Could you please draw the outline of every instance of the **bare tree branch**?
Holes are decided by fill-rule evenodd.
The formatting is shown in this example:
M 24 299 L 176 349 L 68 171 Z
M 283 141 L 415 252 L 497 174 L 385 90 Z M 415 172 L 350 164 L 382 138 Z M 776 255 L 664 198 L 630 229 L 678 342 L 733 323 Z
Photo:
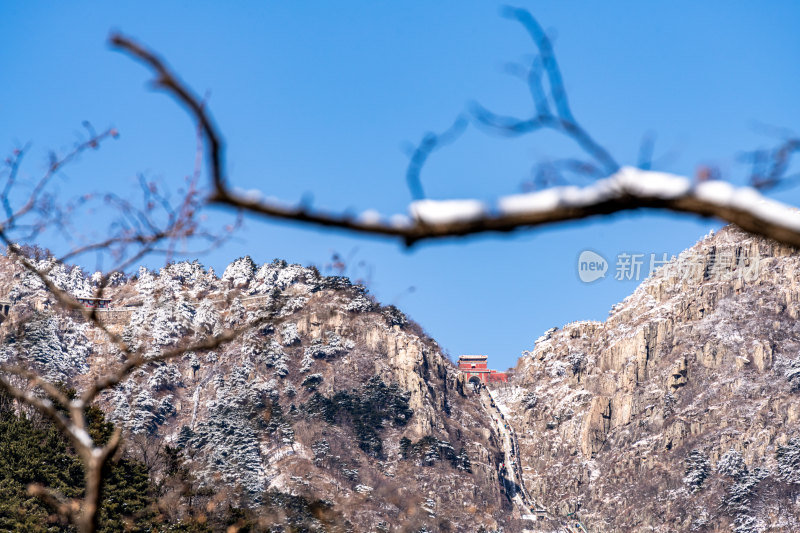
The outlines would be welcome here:
M 52 153 L 47 171 L 42 178 L 38 181 L 29 195 L 27 200 L 20 208 L 8 215 L 10 209 L 6 206 L 7 219 L 0 224 L 0 229 L 6 231 L 15 226 L 16 220 L 21 218 L 36 208 L 42 193 L 59 170 L 79 156 L 83 152 L 89 149 L 96 149 L 101 142 L 109 138 L 115 138 L 119 135 L 115 129 L 111 128 L 101 133 L 92 136 L 87 140 L 78 144 L 64 156 L 59 158 Z M 4 189 L 4 197 L 7 198 L 11 188 L 15 183 L 16 167 L 11 173 Z M 15 162 L 18 166 L 19 157 Z
M 217 335 L 205 338 L 197 342 L 165 351 L 155 355 L 134 354 L 125 361 L 121 366 L 111 373 L 96 380 L 85 390 L 81 397 L 82 402 L 89 404 L 101 392 L 106 389 L 112 388 L 128 377 L 134 370 L 147 364 L 176 358 L 190 352 L 204 352 L 213 350 L 231 342 L 246 332 L 265 324 L 269 319 L 263 318 L 247 324 L 241 328 L 226 331 Z
M 109 40 L 112 47 L 126 52 L 141 61 L 156 72 L 157 77 L 153 85 L 170 93 L 183 105 L 197 121 L 204 134 L 208 146 L 206 151 L 214 187 L 219 191 L 224 191 L 228 188 L 224 172 L 224 145 L 214 122 L 207 112 L 203 102 L 183 83 L 174 75 L 170 71 L 158 56 L 130 39 L 120 34 L 113 34 Z
M 643 137 L 639 147 L 638 162 L 637 167 L 643 170 L 651 170 L 653 163 L 653 157 L 655 142 L 655 136 L 652 134 L 645 134 Z
M 73 499 L 69 499 L 57 491 L 51 488 L 43 486 L 37 483 L 33 483 L 28 486 L 28 493 L 32 496 L 39 498 L 52 507 L 60 515 L 66 518 L 70 518 L 74 521 L 79 521 L 80 501 Z
M 784 183 L 788 177 L 786 174 L 790 167 L 792 157 L 795 153 L 800 152 L 800 139 L 796 138 L 788 138 L 776 148 L 770 151 L 766 150 L 760 150 L 753 152 L 749 155 L 752 160 L 753 169 L 750 178 L 750 182 L 752 186 L 760 190 L 765 190 L 774 188 Z
M 139 246 L 133 254 L 117 265 L 122 270 L 145 255 L 152 253 L 164 253 L 169 259 L 176 253 L 178 242 L 193 239 L 205 239 L 215 246 L 225 240 L 239 225 L 239 221 L 221 236 L 202 229 L 197 219 L 197 213 L 205 202 L 196 186 L 199 176 L 197 169 L 187 182 L 187 188 L 181 202 L 173 206 L 168 196 L 161 193 L 155 184 L 141 181 L 145 206 L 139 209 L 126 199 L 111 194 L 105 195 L 105 202 L 122 214 L 118 233 L 106 239 L 74 248 L 60 259 L 46 258 L 43 266 L 26 257 L 17 241 L 20 228 L 30 227 L 22 237 L 32 238 L 51 225 L 59 228 L 69 238 L 68 223 L 73 211 L 71 207 L 64 209 L 47 197 L 46 189 L 56 172 L 85 149 L 97 147 L 102 138 L 117 135 L 112 129 L 98 137 L 89 127 L 91 138 L 79 144 L 61 160 L 51 157 L 46 175 L 38 181 L 20 209 L 14 210 L 10 199 L 4 198 L 5 221 L 0 222 L 0 240 L 7 245 L 7 255 L 37 277 L 63 310 L 77 314 L 100 330 L 122 355 L 124 363 L 90 385 L 77 399 L 70 399 L 57 387 L 29 369 L 7 365 L 0 366 L 0 385 L 10 396 L 27 405 L 49 418 L 68 439 L 80 458 L 85 470 L 84 495 L 80 500 L 68 500 L 56 491 L 33 485 L 29 490 L 51 505 L 63 516 L 76 524 L 81 532 L 90 533 L 96 530 L 104 466 L 122 441 L 119 427 L 107 443 L 101 446 L 94 442 L 88 431 L 86 411 L 100 392 L 121 382 L 135 369 L 152 362 L 177 357 L 189 351 L 201 351 L 223 345 L 237 337 L 241 331 L 226 332 L 212 339 L 202 339 L 153 356 L 146 356 L 129 347 L 121 337 L 108 329 L 96 308 L 87 309 L 72 295 L 58 286 L 50 277 L 51 270 L 64 261 L 95 250 L 108 252 L 122 259 L 129 244 Z M 19 150 L 8 164 L 10 168 L 5 187 L 6 194 L 13 188 L 23 151 Z M 109 280 L 108 273 L 100 281 L 95 296 L 101 298 Z M 33 221 L 22 224 L 18 221 L 32 217 Z
M 793 155 L 800 150 L 800 141 L 790 138 L 774 150 L 753 153 L 752 187 L 738 187 L 713 179 L 701 181 L 651 171 L 652 143 L 642 142 L 638 168 L 623 167 L 573 116 L 552 42 L 537 21 L 525 10 L 508 8 L 504 14 L 523 25 L 538 50 L 525 76 L 536 114 L 526 119 L 498 115 L 477 104 L 470 111 L 475 124 L 493 133 L 514 137 L 548 128 L 574 141 L 589 159 L 566 158 L 548 162 L 540 170 L 554 173 L 546 183 L 559 182 L 562 171 L 589 177 L 596 181 L 586 186 L 555 186 L 541 191 L 501 197 L 491 203 L 475 199 L 426 200 L 420 177 L 424 164 L 435 150 L 455 140 L 465 129 L 469 121 L 462 115 L 442 134 L 428 133 L 411 153 L 406 178 L 414 200 L 408 207 L 408 215 L 381 216 L 370 211 L 358 216 L 314 210 L 308 205 L 288 205 L 240 192 L 228 183 L 224 160 L 225 142 L 206 105 L 156 54 L 123 35 L 111 35 L 111 45 L 140 61 L 155 74 L 154 85 L 176 99 L 195 121 L 200 142 L 197 154 L 206 156 L 212 192 L 204 199 L 198 186 L 200 167 L 198 163 L 181 202 L 175 206 L 156 186 L 140 178 L 145 207 L 139 208 L 118 195 L 104 195 L 106 204 L 118 210 L 117 233 L 96 242 L 74 246 L 60 261 L 101 250 L 111 250 L 125 268 L 147 254 L 159 252 L 171 259 L 179 243 L 194 238 L 207 239 L 213 247 L 221 238 L 201 229 L 195 217 L 202 204 L 216 204 L 274 219 L 397 239 L 409 246 L 417 242 L 492 232 L 502 233 L 642 209 L 657 209 L 716 218 L 789 245 L 800 247 L 800 214 L 793 208 L 765 198 L 756 189 L 770 188 L 785 180 Z M 74 297 L 57 286 L 49 277 L 49 268 L 40 268 L 21 253 L 15 231 L 33 239 L 52 225 L 68 234 L 72 206 L 59 206 L 44 191 L 63 166 L 107 138 L 117 136 L 113 128 L 98 134 L 87 124 L 90 137 L 62 158 L 52 156 L 47 171 L 15 212 L 8 198 L 17 181 L 17 172 L 26 148 L 17 151 L 9 161 L 2 202 L 6 218 L 0 225 L 0 239 L 8 245 L 9 254 L 40 279 L 62 308 L 77 313 L 102 331 L 124 358 L 120 366 L 94 380 L 76 399 L 69 400 L 58 388 L 26 368 L 6 367 L 0 375 L 0 389 L 52 419 L 74 446 L 85 468 L 85 495 L 80 501 L 67 499 L 57 493 L 35 485 L 29 489 L 74 521 L 83 533 L 96 531 L 103 467 L 122 442 L 119 428 L 109 441 L 100 447 L 87 431 L 86 409 L 104 391 L 119 385 L 138 368 L 193 352 L 212 351 L 269 320 L 269 316 L 217 335 L 197 339 L 194 332 L 177 346 L 153 355 L 139 352 L 105 326 L 96 309 L 85 309 Z M 109 279 L 105 275 L 96 293 L 101 297 Z M 128 255 L 128 244 L 135 250 Z
M 554 53 L 551 41 L 535 18 L 526 10 L 507 6 L 502 13 L 505 17 L 518 21 L 525 27 L 538 49 L 542 67 L 547 74 L 551 90 L 551 95 L 556 107 L 558 116 L 567 121 L 575 123 L 569 104 L 560 69 Z M 545 102 L 536 103 L 540 114 L 550 114 L 548 106 Z M 535 68 L 531 70 L 535 77 L 535 85 L 541 87 L 540 77 Z M 543 90 L 537 90 L 532 92 L 536 101 L 540 100 L 539 94 L 544 95 Z
M 418 146 L 409 152 L 409 163 L 406 173 L 406 178 L 413 200 L 419 200 L 425 198 L 424 190 L 420 178 L 421 171 L 431 153 L 440 148 L 455 141 L 464 131 L 468 124 L 467 118 L 463 115 L 459 115 L 450 127 L 441 134 L 436 134 L 432 132 L 426 133 Z
M 96 327 L 100 328 L 117 347 L 124 356 L 124 362 L 111 372 L 94 380 L 77 399 L 70 400 L 56 387 L 34 372 L 24 368 L 3 366 L 0 375 L 0 387 L 8 392 L 11 396 L 35 409 L 52 420 L 69 439 L 82 461 L 85 471 L 85 493 L 80 501 L 69 501 L 56 492 L 36 486 L 31 487 L 31 493 L 41 497 L 61 514 L 74 522 L 82 533 L 92 533 L 96 531 L 104 466 L 117 449 L 121 441 L 121 428 L 116 428 L 110 440 L 104 446 L 98 446 L 87 431 L 86 410 L 102 391 L 113 387 L 125 380 L 134 370 L 151 363 L 179 357 L 190 352 L 202 352 L 215 349 L 232 341 L 244 333 L 269 321 L 270 316 L 264 316 L 237 329 L 228 331 L 152 355 L 135 352 L 117 335 L 109 331 L 100 318 L 96 309 L 86 309 L 70 295 L 55 285 L 45 272 L 38 269 L 19 252 L 13 243 L 9 243 L 9 251 L 30 271 L 37 275 L 65 309 L 79 312 Z M 28 387 L 39 388 L 50 398 L 42 398 L 31 390 L 24 390 L 11 383 L 9 375 L 16 376 L 27 382 Z M 58 405 L 67 407 L 68 416 L 59 409 Z
M 416 201 L 409 206 L 410 216 L 382 217 L 370 211 L 361 216 L 315 211 L 305 205 L 287 205 L 239 193 L 229 188 L 224 174 L 221 136 L 203 104 L 164 64 L 156 55 L 124 36 L 114 35 L 111 40 L 112 45 L 142 61 L 157 74 L 156 86 L 165 90 L 183 104 L 205 132 L 207 158 L 214 187 L 209 202 L 232 207 L 266 217 L 384 237 L 399 238 L 409 246 L 419 241 L 471 235 L 488 232 L 501 233 L 641 209 L 658 209 L 716 218 L 738 225 L 743 229 L 794 246 L 800 246 L 800 217 L 789 207 L 766 199 L 751 188 L 735 188 L 723 183 L 693 185 L 689 179 L 620 167 L 607 151 L 573 120 L 561 77 L 549 40 L 533 17 L 521 10 L 510 10 L 507 14 L 521 22 L 530 33 L 539 50 L 543 67 L 547 74 L 558 115 L 551 114 L 548 107 L 539 102 L 539 115 L 526 120 L 498 116 L 477 105 L 474 111 L 478 123 L 505 135 L 517 135 L 548 127 L 561 132 L 573 139 L 600 164 L 609 179 L 583 188 L 565 187 L 552 188 L 525 198 L 517 196 L 500 198 L 494 207 L 477 200 Z M 783 161 L 791 150 L 780 151 Z M 509 205 L 524 205 L 528 207 L 508 209 Z M 418 171 L 412 171 L 412 181 L 418 178 Z M 768 210 L 753 207 L 766 203 Z M 647 184 L 655 176 L 658 182 Z M 421 189 L 414 194 L 421 197 Z

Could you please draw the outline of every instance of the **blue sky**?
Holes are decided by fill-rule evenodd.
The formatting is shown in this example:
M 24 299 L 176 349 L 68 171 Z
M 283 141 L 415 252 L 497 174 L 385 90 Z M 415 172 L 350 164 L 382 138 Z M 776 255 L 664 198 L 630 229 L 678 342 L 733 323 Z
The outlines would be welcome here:
M 406 186 L 404 143 L 418 141 L 425 131 L 445 129 L 471 100 L 500 112 L 525 116 L 533 110 L 524 85 L 501 71 L 504 63 L 527 58 L 534 49 L 521 27 L 499 16 L 500 3 L 490 2 L 228 2 L 3 3 L 0 21 L 0 64 L 5 82 L 0 86 L 0 149 L 6 152 L 29 141 L 34 143 L 24 171 L 33 176 L 43 168 L 47 151 L 70 146 L 85 119 L 99 128 L 117 126 L 122 136 L 73 165 L 59 179 L 58 190 L 66 196 L 110 189 L 130 194 L 137 172 L 175 186 L 193 169 L 194 129 L 183 110 L 168 98 L 145 87 L 150 75 L 138 64 L 107 48 L 109 30 L 121 30 L 159 51 L 197 92 L 210 94 L 210 106 L 228 144 L 228 170 L 234 184 L 293 202 L 312 192 L 315 205 L 326 208 L 404 212 L 410 196 Z M 687 2 L 523 2 L 552 34 L 575 115 L 622 163 L 635 163 L 640 140 L 648 131 L 656 135 L 657 169 L 691 175 L 699 164 L 717 164 L 731 178 L 741 180 L 746 171 L 736 160 L 741 151 L 776 144 L 756 123 L 799 129 L 800 37 L 796 30 L 800 7 L 797 3 Z M 372 290 L 383 302 L 399 304 L 455 357 L 460 353 L 487 353 L 496 368 L 510 367 L 545 329 L 578 319 L 604 319 L 612 305 L 634 290 L 636 283 L 606 279 L 587 286 L 577 279 L 576 259 L 588 247 L 612 259 L 618 252 L 677 253 L 719 224 L 712 221 L 643 212 L 502 237 L 486 236 L 405 250 L 398 244 L 249 218 L 238 239 L 199 260 L 218 269 L 244 253 L 261 263 L 276 258 L 323 266 L 334 251 L 370 265 Z M 547 133 L 513 140 L 491 138 L 471 128 L 458 143 L 436 154 L 422 173 L 426 191 L 431 198 L 470 197 L 488 199 L 518 191 L 536 160 L 565 151 L 565 143 Z M 789 189 L 776 197 L 798 205 L 799 193 Z

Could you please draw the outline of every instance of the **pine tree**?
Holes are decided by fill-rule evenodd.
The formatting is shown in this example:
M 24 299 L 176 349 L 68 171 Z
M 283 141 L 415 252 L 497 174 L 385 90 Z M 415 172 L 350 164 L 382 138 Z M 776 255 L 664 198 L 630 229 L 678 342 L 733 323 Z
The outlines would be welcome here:
M 779 476 L 786 482 L 794 484 L 800 484 L 800 437 L 794 437 L 788 441 L 786 445 L 778 447 L 776 454 L 779 467 Z
M 688 486 L 691 493 L 699 491 L 710 473 L 710 466 L 708 458 L 702 451 L 694 449 L 690 452 L 686 460 L 686 466 L 685 475 L 683 479 L 684 483 Z
M 57 491 L 69 498 L 79 498 L 83 495 L 84 472 L 82 464 L 61 433 L 47 420 L 15 413 L 11 402 L 0 401 L 0 531 L 31 532 L 74 531 L 73 527 L 67 524 L 39 499 L 28 494 L 29 484 L 39 484 Z M 138 532 L 151 531 L 155 524 L 153 514 L 147 511 L 153 503 L 152 485 L 143 464 L 124 457 L 108 464 L 104 474 L 98 530 L 102 533 L 109 533 L 124 530 Z M 99 409 L 92 407 L 87 410 L 88 429 L 93 439 L 99 444 L 107 442 L 113 432 L 113 425 L 107 422 Z

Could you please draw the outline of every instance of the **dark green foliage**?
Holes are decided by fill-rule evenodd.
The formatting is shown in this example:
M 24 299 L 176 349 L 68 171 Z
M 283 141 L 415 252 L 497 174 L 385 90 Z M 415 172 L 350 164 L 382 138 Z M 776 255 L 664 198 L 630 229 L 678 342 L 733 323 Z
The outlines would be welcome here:
M 274 437 L 280 438 L 283 443 L 290 444 L 294 439 L 294 431 L 289 420 L 284 413 L 280 403 L 276 400 L 271 400 L 265 411 L 264 416 L 267 422 L 266 427 L 268 433 Z
M 79 459 L 58 430 L 48 421 L 16 414 L 4 400 L 0 412 L 0 531 L 40 532 L 47 531 L 74 531 L 72 527 L 65 524 L 40 500 L 28 495 L 29 484 L 39 484 L 57 491 L 69 498 L 79 498 L 83 495 L 84 471 Z M 109 464 L 105 472 L 99 523 L 99 531 L 108 533 L 127 529 L 131 531 L 149 531 L 152 527 L 152 514 L 148 510 L 153 501 L 151 487 L 145 468 L 142 464 L 124 458 Z M 96 442 L 106 442 L 113 431 L 113 426 L 107 422 L 99 409 L 90 408 L 87 412 L 90 433 Z
M 406 437 L 401 437 L 399 444 L 400 450 L 400 454 L 402 459 L 409 459 L 412 448 L 412 441 Z
M 725 496 L 723 498 L 723 504 L 728 511 L 737 514 L 746 514 L 751 511 L 751 505 L 759 489 L 759 484 L 769 476 L 769 471 L 762 468 L 756 468 L 751 472 L 744 471 L 735 482 L 727 488 Z
M 465 448 L 462 447 L 458 455 L 455 459 L 455 463 L 450 462 L 458 469 L 463 470 L 470 473 L 472 472 L 471 467 L 471 461 Z
M 319 417 L 332 424 L 348 423 L 352 427 L 362 450 L 373 456 L 381 456 L 383 445 L 379 433 L 388 421 L 397 427 L 406 425 L 413 414 L 413 410 L 409 408 L 409 395 L 396 384 L 386 385 L 378 376 L 374 376 L 360 388 L 336 393 L 332 398 L 327 398 L 316 392 L 307 403 L 306 410 L 310 415 Z
M 157 488 L 149 477 L 143 463 L 123 457 L 109 464 L 104 473 L 98 529 L 99 533 L 167 531 L 183 533 L 204 533 L 227 530 L 228 526 L 236 525 L 241 532 L 301 532 L 313 530 L 314 524 L 332 525 L 340 521 L 329 502 L 275 492 L 267 493 L 262 505 L 253 509 L 224 508 L 207 516 L 205 504 L 212 495 L 199 490 L 180 449 L 167 446 L 163 449 L 164 477 Z M 64 522 L 40 500 L 27 494 L 27 486 L 33 482 L 58 491 L 69 498 L 80 498 L 83 493 L 84 474 L 81 463 L 62 435 L 49 421 L 18 415 L 0 393 L 0 530 L 28 533 L 53 532 L 74 532 L 76 528 Z M 169 524 L 155 512 L 155 496 L 169 490 L 181 494 L 179 501 L 182 517 Z M 98 442 L 106 441 L 113 432 L 113 426 L 107 422 L 99 409 L 92 408 L 86 413 L 91 434 Z M 283 419 L 279 408 L 270 411 L 274 420 Z M 275 431 L 282 432 L 279 424 Z
M 102 446 L 108 442 L 114 431 L 114 425 L 110 422 L 106 421 L 104 413 L 98 407 L 89 407 L 86 412 L 86 416 L 88 425 L 88 431 L 96 445 Z
M 189 426 L 184 425 L 181 429 L 177 439 L 176 443 L 179 448 L 183 448 L 187 446 L 194 437 L 194 433 Z
M 77 458 L 69 452 L 63 438 L 52 425 L 17 416 L 12 411 L 5 411 L 0 416 L 0 531 L 45 531 L 56 525 L 49 509 L 38 499 L 27 494 L 28 484 L 36 483 L 57 490 L 68 497 L 80 497 L 83 485 L 83 470 Z
M 789 364 L 788 368 L 785 373 L 786 378 L 790 385 L 792 392 L 800 392 L 800 358 L 792 360 Z
M 321 275 L 318 268 L 314 265 L 311 265 L 307 267 L 310 271 L 312 277 L 317 278 L 317 279 L 321 277 Z
M 150 507 L 153 503 L 152 487 L 145 465 L 137 461 L 126 459 L 121 459 L 109 466 L 104 473 L 104 482 L 101 496 L 102 500 L 100 511 L 100 526 L 97 530 L 101 533 L 111 533 L 124 530 L 141 531 L 149 531 L 152 525 L 153 513 Z
M 324 396 L 318 392 L 315 392 L 307 402 L 305 406 L 307 414 L 321 418 L 331 424 L 336 423 L 336 419 L 337 409 L 334 403 L 334 401 Z
M 800 437 L 794 437 L 788 441 L 785 445 L 778 447 L 776 454 L 779 467 L 779 476 L 783 481 L 793 484 L 800 484 Z
M 264 493 L 260 504 L 254 507 L 241 507 L 227 503 L 207 505 L 215 500 L 216 491 L 209 488 L 201 488 L 185 461 L 184 451 L 167 445 L 164 449 L 164 468 L 160 491 L 169 501 L 178 502 L 180 509 L 172 508 L 167 510 L 173 514 L 173 522 L 163 523 L 152 531 L 166 531 L 180 533 L 204 533 L 229 531 L 231 527 L 241 533 L 295 533 L 317 531 L 341 531 L 327 528 L 342 523 L 341 517 L 336 514 L 330 502 L 314 499 L 301 495 L 295 495 L 272 491 Z M 179 500 L 170 499 L 176 492 L 180 494 Z
M 302 381 L 301 386 L 308 388 L 310 390 L 314 390 L 323 382 L 323 377 L 319 374 L 313 374 L 308 376 Z
M 452 467 L 471 473 L 471 462 L 465 449 L 462 447 L 458 454 L 448 441 L 440 440 L 432 436 L 426 436 L 414 443 L 404 436 L 400 441 L 400 453 L 403 460 L 416 459 L 423 466 L 433 466 L 437 461 L 444 460 L 448 461 Z
M 412 446 L 411 455 L 420 458 L 422 464 L 426 466 L 431 466 L 438 460 L 442 459 L 441 446 L 439 440 L 431 436 L 425 436 Z
M 302 496 L 272 491 L 265 495 L 263 504 L 255 508 L 230 507 L 221 512 L 208 517 L 208 522 L 202 523 L 192 520 L 185 520 L 178 525 L 169 527 L 169 532 L 194 533 L 202 533 L 214 531 L 226 531 L 233 530 L 239 533 L 307 533 L 314 531 L 330 531 L 326 526 L 335 527 L 342 522 L 341 517 L 334 512 L 332 504 L 324 500 L 314 500 Z M 342 529 L 332 529 L 338 531 Z
M 241 262 L 245 264 L 248 268 L 251 276 L 255 274 L 257 270 L 257 266 L 256 264 L 249 255 L 245 255 L 235 260 L 234 263 Z
M 314 521 L 319 520 L 325 523 L 332 523 L 333 518 L 332 503 L 321 500 L 313 501 L 301 496 L 297 496 L 279 492 L 273 491 L 266 496 L 264 507 L 268 514 L 281 515 L 283 527 L 274 531 L 296 532 L 307 531 Z
M 384 317 L 388 325 L 392 326 L 396 325 L 402 328 L 409 324 L 409 321 L 405 314 L 392 304 L 381 308 L 381 313 Z
M 688 486 L 691 493 L 699 492 L 710 473 L 710 464 L 707 455 L 700 450 L 695 449 L 690 452 L 687 457 L 685 462 L 686 466 L 683 481 Z
M 344 276 L 325 276 L 320 281 L 317 287 L 311 292 L 314 292 L 325 289 L 336 290 L 344 290 L 351 287 L 351 283 L 350 279 Z

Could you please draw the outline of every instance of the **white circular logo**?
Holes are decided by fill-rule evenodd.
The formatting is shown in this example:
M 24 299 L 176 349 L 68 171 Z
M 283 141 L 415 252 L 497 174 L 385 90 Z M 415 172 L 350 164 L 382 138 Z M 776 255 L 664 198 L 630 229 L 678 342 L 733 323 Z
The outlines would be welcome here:
M 590 283 L 605 277 L 608 267 L 608 263 L 604 257 L 597 253 L 590 250 L 584 250 L 580 255 L 578 259 L 578 274 L 581 281 L 585 283 Z

